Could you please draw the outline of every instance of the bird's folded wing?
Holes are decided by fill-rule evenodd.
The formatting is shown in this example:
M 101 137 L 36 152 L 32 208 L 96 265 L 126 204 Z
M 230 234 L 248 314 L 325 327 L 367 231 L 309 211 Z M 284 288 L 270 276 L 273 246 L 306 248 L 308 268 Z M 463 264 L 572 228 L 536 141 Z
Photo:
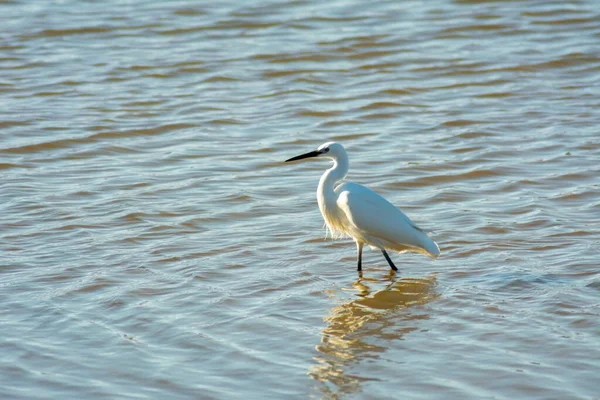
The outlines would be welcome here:
M 382 197 L 364 186 L 352 183 L 346 183 L 335 189 L 338 193 L 337 205 L 344 213 L 349 221 L 355 229 L 366 234 L 391 242 L 411 245 L 419 243 L 421 230 L 404 214 L 397 208 Z

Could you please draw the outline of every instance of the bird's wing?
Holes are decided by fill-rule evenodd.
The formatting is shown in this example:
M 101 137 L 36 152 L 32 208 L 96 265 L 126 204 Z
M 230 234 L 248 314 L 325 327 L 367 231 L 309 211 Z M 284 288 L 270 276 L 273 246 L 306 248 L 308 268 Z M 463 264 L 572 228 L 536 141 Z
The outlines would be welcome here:
M 422 230 L 401 211 L 385 199 L 364 186 L 348 182 L 342 184 L 335 189 L 338 195 L 337 205 L 344 213 L 351 224 L 359 231 L 386 241 L 420 247 Z

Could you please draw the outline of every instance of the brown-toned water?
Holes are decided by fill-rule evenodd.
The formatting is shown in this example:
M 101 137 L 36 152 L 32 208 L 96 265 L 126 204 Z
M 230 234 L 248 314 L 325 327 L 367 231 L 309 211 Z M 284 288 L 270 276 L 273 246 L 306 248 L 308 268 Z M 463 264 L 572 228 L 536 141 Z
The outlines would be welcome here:
M 600 393 L 600 289 L 598 253 L 600 238 L 600 9 L 597 2 L 495 1 L 282 1 L 170 2 L 9 0 L 0 3 L 0 317 L 0 397 L 4 399 L 234 399 L 238 398 L 593 399 Z M 350 153 L 350 179 L 372 188 L 400 207 L 438 242 L 443 254 L 437 262 L 418 255 L 392 255 L 401 272 L 393 276 L 380 253 L 365 251 L 363 279 L 357 277 L 353 242 L 325 240 L 314 192 L 325 162 L 284 165 L 286 159 L 330 140 L 340 141 Z

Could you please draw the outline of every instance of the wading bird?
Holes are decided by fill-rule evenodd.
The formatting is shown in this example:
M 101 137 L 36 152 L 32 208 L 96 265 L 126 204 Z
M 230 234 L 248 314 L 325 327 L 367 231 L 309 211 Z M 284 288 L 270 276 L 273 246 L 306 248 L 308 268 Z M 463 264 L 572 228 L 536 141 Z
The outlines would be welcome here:
M 362 272 L 362 250 L 365 243 L 373 249 L 380 249 L 392 270 L 398 271 L 385 249 L 400 252 L 417 252 L 436 259 L 439 255 L 440 251 L 436 243 L 428 237 L 424 231 L 415 225 L 404 213 L 378 194 L 363 186 L 352 182 L 343 182 L 337 185 L 346 175 L 348 171 L 348 155 L 341 144 L 333 142 L 329 142 L 322 145 L 316 150 L 285 160 L 289 162 L 314 157 L 331 159 L 334 165 L 324 173 L 320 180 L 317 192 L 318 204 L 326 225 L 333 237 L 351 236 L 357 244 L 357 270 Z

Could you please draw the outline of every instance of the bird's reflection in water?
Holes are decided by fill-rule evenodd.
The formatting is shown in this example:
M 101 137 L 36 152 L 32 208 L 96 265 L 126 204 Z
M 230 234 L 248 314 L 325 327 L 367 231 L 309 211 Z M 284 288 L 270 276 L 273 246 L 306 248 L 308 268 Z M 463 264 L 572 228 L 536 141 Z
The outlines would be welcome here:
M 334 307 L 325 319 L 327 326 L 322 332 L 321 343 L 316 347 L 318 354 L 314 358 L 316 364 L 308 371 L 312 378 L 322 383 L 319 388 L 327 398 L 336 398 L 340 395 L 361 392 L 361 382 L 376 379 L 353 374 L 348 371 L 349 367 L 367 359 L 374 359 L 396 340 L 401 338 L 404 334 L 418 329 L 418 320 L 429 318 L 422 310 L 411 312 L 411 306 L 427 303 L 438 296 L 435 291 L 436 281 L 436 274 L 423 278 L 406 278 L 398 279 L 392 272 L 381 279 L 361 278 L 352 284 L 358 298 Z

